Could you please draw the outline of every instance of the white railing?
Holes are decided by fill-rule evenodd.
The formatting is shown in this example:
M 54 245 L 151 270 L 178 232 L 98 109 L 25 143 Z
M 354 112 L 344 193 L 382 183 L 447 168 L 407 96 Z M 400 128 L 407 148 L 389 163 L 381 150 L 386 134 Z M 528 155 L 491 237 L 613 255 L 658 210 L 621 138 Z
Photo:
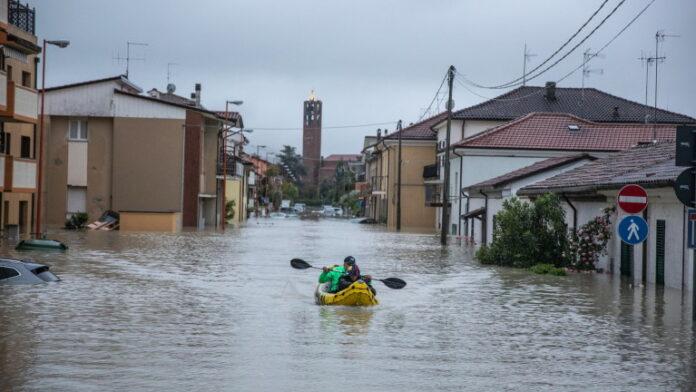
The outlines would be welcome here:
M 0 186 L 4 187 L 5 175 L 5 156 L 1 155 L 0 156 Z
M 14 159 L 13 166 L 13 189 L 19 188 L 24 189 L 36 189 L 36 162 L 32 160 Z
M 15 115 L 22 116 L 34 120 L 38 119 L 38 94 L 36 90 L 30 89 L 20 86 L 15 86 Z
M 4 71 L 0 71 L 0 106 L 6 107 L 7 105 L 7 76 L 5 72 Z

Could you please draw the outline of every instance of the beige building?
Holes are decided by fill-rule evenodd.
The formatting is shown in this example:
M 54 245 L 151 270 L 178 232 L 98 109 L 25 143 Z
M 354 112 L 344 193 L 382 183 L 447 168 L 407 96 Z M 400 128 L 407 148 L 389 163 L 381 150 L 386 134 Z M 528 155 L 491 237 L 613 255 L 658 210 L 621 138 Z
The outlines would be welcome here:
M 34 211 L 36 196 L 36 137 L 38 130 L 38 106 L 37 77 L 38 55 L 40 51 L 35 34 L 35 11 L 27 5 L 11 0 L 0 0 L 0 180 L 0 221 L 4 231 L 17 234 L 26 235 L 32 231 L 35 215 Z
M 444 113 L 406 127 L 401 131 L 402 147 L 401 200 L 401 230 L 432 231 L 435 224 L 435 207 L 431 193 L 433 188 L 427 183 L 426 168 L 436 160 L 436 133 L 431 129 L 432 125 L 440 121 Z M 379 135 L 375 141 L 364 149 L 365 159 L 365 181 L 367 185 L 367 198 L 365 215 L 387 225 L 388 229 L 395 229 L 397 221 L 398 161 L 398 131 L 383 137 Z
M 195 101 L 177 103 L 150 95 L 141 95 L 142 90 L 123 76 L 108 78 L 46 89 L 46 131 L 45 221 L 50 225 L 62 225 L 73 213 L 86 212 L 93 221 L 106 211 L 111 210 L 120 213 L 120 230 L 177 231 L 184 227 L 196 227 L 217 226 L 221 215 L 221 207 L 217 201 L 220 187 L 217 176 L 218 134 L 223 121 L 218 115 L 200 107 L 200 86 L 196 87 Z

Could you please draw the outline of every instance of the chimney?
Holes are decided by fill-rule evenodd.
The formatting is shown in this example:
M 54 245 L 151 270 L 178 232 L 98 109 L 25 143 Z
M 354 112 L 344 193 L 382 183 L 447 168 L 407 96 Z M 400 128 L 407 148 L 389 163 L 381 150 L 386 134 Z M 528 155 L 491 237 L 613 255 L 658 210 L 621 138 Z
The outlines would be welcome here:
M 377 139 L 378 141 L 381 140 L 381 130 L 379 127 L 377 130 Z
M 615 106 L 613 109 L 612 116 L 615 118 L 619 118 L 620 116 L 619 110 L 619 106 Z
M 199 107 L 201 106 L 200 101 L 201 103 L 201 85 L 200 83 L 196 83 L 195 86 L 195 91 L 196 99 L 195 97 L 196 106 Z
M 551 81 L 547 82 L 546 81 L 545 92 L 545 98 L 550 101 L 555 101 L 556 99 L 556 83 Z

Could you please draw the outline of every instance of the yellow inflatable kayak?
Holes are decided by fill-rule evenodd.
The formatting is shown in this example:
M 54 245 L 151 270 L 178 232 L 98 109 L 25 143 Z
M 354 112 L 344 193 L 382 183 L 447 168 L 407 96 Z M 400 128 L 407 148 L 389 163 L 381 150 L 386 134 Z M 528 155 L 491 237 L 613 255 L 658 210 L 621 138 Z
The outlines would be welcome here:
M 365 283 L 361 281 L 357 281 L 349 286 L 349 287 L 337 293 L 329 293 L 328 291 L 329 283 L 319 284 L 317 287 L 315 294 L 316 303 L 319 305 L 332 305 L 355 306 L 369 306 L 376 305 L 379 303 L 369 286 Z

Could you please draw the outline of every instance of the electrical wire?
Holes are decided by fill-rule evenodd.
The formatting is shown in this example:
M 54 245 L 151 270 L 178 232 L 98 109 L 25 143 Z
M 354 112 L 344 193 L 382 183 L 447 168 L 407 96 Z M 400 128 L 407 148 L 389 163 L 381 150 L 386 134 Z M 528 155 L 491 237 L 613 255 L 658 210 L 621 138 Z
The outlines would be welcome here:
M 415 122 L 419 122 L 423 120 L 430 111 L 437 98 L 438 97 L 447 78 L 447 71 L 443 77 L 443 78 L 439 87 L 429 105 L 425 110 L 418 120 Z
M 494 86 L 485 86 L 474 82 L 464 76 L 463 77 L 467 83 L 475 87 L 489 89 L 503 89 L 522 85 L 523 82 L 519 80 L 530 81 L 537 78 L 552 69 L 571 54 L 596 32 L 607 20 L 613 16 L 620 7 L 624 4 L 626 0 L 621 0 L 612 10 L 612 11 L 601 20 L 599 24 L 592 29 L 584 38 L 558 59 L 538 73 L 533 76 L 531 71 L 522 78 L 518 78 L 516 82 L 509 82 L 505 84 Z
M 322 130 L 329 129 L 337 129 L 358 128 L 374 126 L 379 126 L 383 125 L 396 124 L 397 121 L 391 121 L 387 122 L 373 123 L 363 124 L 347 125 L 329 126 L 325 126 L 321 127 Z M 253 127 L 252 129 L 256 130 L 265 131 L 292 131 L 303 130 L 303 128 L 297 127 L 285 127 L 287 128 L 279 127 Z

